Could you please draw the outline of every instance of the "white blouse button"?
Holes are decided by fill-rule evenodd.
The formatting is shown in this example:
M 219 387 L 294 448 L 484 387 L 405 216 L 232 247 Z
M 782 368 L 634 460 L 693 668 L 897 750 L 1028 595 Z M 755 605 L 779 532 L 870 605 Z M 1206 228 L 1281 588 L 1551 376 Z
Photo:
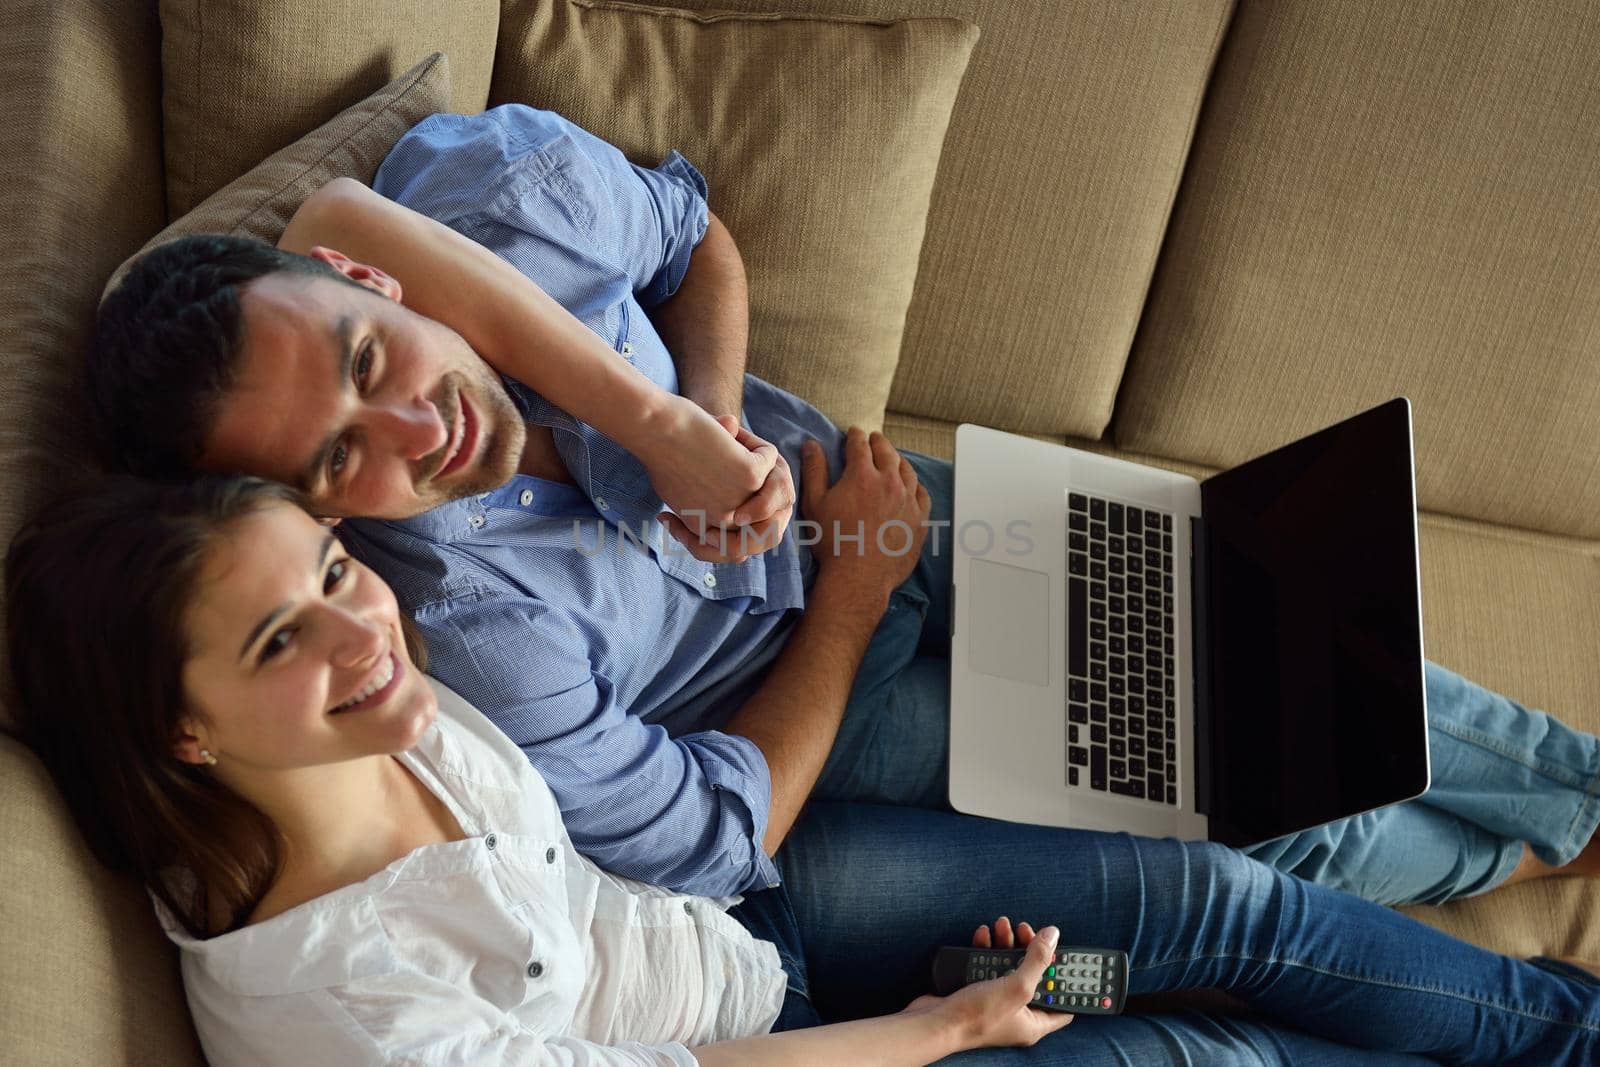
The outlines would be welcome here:
M 693 913 L 693 907 L 692 902 L 685 901 L 683 905 L 685 912 L 691 914 Z
M 472 529 L 478 529 L 482 527 L 486 521 L 484 517 L 480 515 L 474 515 L 469 518 L 468 523 Z
M 538 961 L 532 961 L 527 968 L 527 973 L 530 978 L 537 979 L 542 975 L 544 969 L 542 964 Z
M 593 502 L 596 508 L 602 511 L 607 510 L 608 506 L 606 499 L 603 497 L 595 497 Z
M 549 847 L 545 853 L 545 857 L 547 864 L 554 864 L 556 857 L 556 851 L 554 847 Z
M 717 583 L 716 574 L 707 572 L 704 576 L 703 581 L 708 588 L 714 588 Z
M 495 833 L 492 832 L 487 834 L 484 840 L 484 844 L 489 851 L 495 850 L 497 843 L 497 838 Z
M 530 489 L 523 489 L 519 496 L 519 501 L 522 506 L 528 506 L 533 502 L 534 494 Z

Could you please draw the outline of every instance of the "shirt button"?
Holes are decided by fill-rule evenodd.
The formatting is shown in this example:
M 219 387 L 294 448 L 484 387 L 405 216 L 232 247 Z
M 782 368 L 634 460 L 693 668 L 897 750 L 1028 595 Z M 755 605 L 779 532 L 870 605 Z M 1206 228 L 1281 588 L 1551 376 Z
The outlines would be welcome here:
M 556 856 L 556 851 L 553 847 L 549 847 L 546 852 L 545 857 L 547 864 L 554 864 Z
M 685 912 L 691 914 L 693 913 L 693 907 L 692 902 L 685 901 L 683 905 Z
M 603 511 L 607 509 L 608 505 L 606 499 L 603 497 L 595 497 L 594 502 L 596 508 Z
M 482 527 L 485 522 L 485 518 L 480 515 L 474 515 L 469 518 L 468 523 L 471 528 L 478 529 Z
M 519 496 L 519 501 L 522 506 L 529 506 L 533 501 L 534 495 L 532 491 L 528 489 L 524 489 Z
M 497 839 L 496 834 L 492 833 L 487 834 L 484 840 L 484 844 L 488 850 L 493 851 L 497 845 Z
M 621 349 L 622 355 L 630 357 L 632 356 L 634 350 L 631 342 L 624 342 Z
M 704 575 L 703 580 L 704 584 L 709 588 L 713 588 L 716 586 L 717 582 L 715 574 L 709 572 Z
M 544 969 L 542 963 L 535 961 L 529 964 L 527 968 L 527 973 L 530 978 L 538 979 L 542 974 Z

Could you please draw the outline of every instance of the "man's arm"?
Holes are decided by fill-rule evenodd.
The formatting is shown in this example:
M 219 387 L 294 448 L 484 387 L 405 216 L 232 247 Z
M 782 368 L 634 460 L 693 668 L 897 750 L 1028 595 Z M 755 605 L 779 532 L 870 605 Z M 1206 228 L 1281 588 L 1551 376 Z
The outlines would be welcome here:
M 714 416 L 725 415 L 740 416 L 748 340 L 748 289 L 742 259 L 731 234 L 717 216 L 710 212 L 705 236 L 692 252 L 688 268 L 675 294 L 663 302 L 645 310 L 674 360 L 682 394 Z
M 821 526 L 820 567 L 802 619 L 761 685 L 724 726 L 725 732 L 753 740 L 765 758 L 773 786 L 763 846 L 769 855 L 776 852 L 809 795 L 832 748 L 861 659 L 892 592 L 914 569 L 926 534 L 930 500 L 911 467 L 882 434 L 852 427 L 847 435 L 845 469 L 838 483 L 827 488 L 827 468 L 820 447 L 809 441 L 804 451 L 802 483 L 806 516 Z M 899 555 L 883 551 L 876 533 L 883 525 L 897 520 L 912 530 L 912 542 Z M 851 537 L 860 529 L 862 540 L 838 543 L 832 535 L 837 531 Z M 899 544 L 898 536 L 884 539 Z

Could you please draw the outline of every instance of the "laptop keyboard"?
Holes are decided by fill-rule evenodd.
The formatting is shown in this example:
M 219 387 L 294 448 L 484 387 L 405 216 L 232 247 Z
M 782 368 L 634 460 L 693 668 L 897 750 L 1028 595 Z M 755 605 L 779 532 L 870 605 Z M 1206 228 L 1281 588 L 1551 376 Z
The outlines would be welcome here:
M 1067 784 L 1172 805 L 1177 803 L 1174 649 L 1173 543 L 1172 515 L 1072 491 L 1068 497 L 1068 637 Z

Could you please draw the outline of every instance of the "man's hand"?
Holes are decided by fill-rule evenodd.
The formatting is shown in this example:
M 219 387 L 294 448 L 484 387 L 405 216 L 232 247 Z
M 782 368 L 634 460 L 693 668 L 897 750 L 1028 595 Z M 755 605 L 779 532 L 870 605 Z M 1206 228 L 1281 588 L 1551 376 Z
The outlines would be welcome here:
M 845 573 L 855 582 L 886 595 L 908 577 L 916 565 L 926 534 L 931 502 L 926 488 L 921 486 L 911 464 L 902 457 L 883 434 L 850 427 L 845 443 L 845 466 L 839 481 L 828 487 L 826 461 L 817 443 L 808 441 L 802 455 L 803 517 L 820 526 L 820 540 L 812 548 L 824 570 Z
M 738 445 L 757 457 L 773 456 L 774 460 L 760 488 L 740 504 L 723 525 L 714 522 L 696 512 L 664 513 L 659 518 L 674 537 L 696 558 L 705 562 L 744 562 L 748 557 L 778 546 L 791 520 L 795 491 L 790 467 L 776 448 L 741 425 L 735 415 L 716 416 L 715 421 Z

